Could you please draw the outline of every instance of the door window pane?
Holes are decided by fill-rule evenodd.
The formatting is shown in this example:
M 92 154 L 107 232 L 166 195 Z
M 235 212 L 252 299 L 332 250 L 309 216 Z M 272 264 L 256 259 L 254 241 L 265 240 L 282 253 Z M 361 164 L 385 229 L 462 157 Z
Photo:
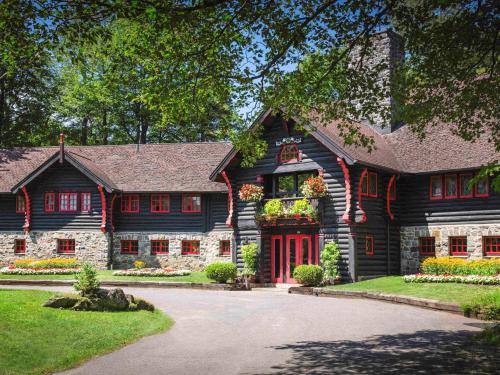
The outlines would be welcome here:
M 296 265 L 297 260 L 296 257 L 296 248 L 297 248 L 295 239 L 290 239 L 289 246 L 290 252 L 289 257 L 290 255 L 290 263 L 289 261 L 290 269 L 290 277 L 294 278 L 293 277 L 293 273 Z
M 307 238 L 303 238 L 302 241 L 302 264 L 309 264 L 309 253 L 311 250 L 309 246 L 309 239 Z
M 280 255 L 280 246 L 281 240 L 279 239 L 275 239 L 274 242 L 274 255 L 273 253 L 274 259 L 274 277 L 279 279 L 280 275 L 281 262 Z

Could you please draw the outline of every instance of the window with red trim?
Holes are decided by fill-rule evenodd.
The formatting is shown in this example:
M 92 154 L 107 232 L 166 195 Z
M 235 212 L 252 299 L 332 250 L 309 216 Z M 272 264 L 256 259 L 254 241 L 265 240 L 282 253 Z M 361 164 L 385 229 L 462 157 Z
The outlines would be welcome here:
M 169 241 L 167 240 L 151 240 L 151 255 L 166 254 L 170 253 L 169 252 Z
M 389 194 L 389 198 L 391 201 L 395 201 L 396 199 L 396 182 L 394 179 L 390 187 Z
M 299 160 L 299 153 L 298 146 L 295 144 L 286 144 L 281 146 L 280 154 L 279 158 L 279 162 L 283 163 L 290 162 L 295 162 Z
M 473 174 L 472 173 L 469 173 L 465 174 L 460 174 L 459 191 L 459 196 L 462 198 L 472 198 L 473 196 L 473 188 L 470 182 L 473 178 Z
M 450 199 L 457 198 L 458 196 L 458 192 L 457 175 L 453 174 L 449 175 L 445 175 L 445 199 Z
M 219 250 L 219 254 L 222 255 L 230 255 L 231 253 L 231 241 L 229 240 L 222 240 L 220 241 Z
M 151 194 L 150 211 L 156 213 L 166 213 L 170 212 L 170 195 L 168 194 Z
M 121 254 L 128 254 L 137 255 L 138 253 L 138 240 L 121 240 Z
M 440 176 L 431 176 L 430 179 L 430 192 L 429 190 L 430 199 L 434 200 L 441 199 L 443 198 L 442 177 L 442 176 L 438 175 Z
M 24 214 L 26 211 L 26 207 L 25 198 L 23 195 L 19 194 L 17 194 L 16 197 L 16 213 L 20 213 Z
M 46 192 L 44 195 L 44 208 L 45 212 L 55 212 L 56 210 L 56 194 L 53 192 Z
M 199 194 L 183 194 L 182 197 L 182 212 L 201 212 L 201 195 Z
M 374 239 L 372 235 L 366 235 L 365 246 L 365 254 L 370 256 L 374 255 Z
M 485 236 L 487 237 L 483 237 L 483 247 L 484 255 L 489 256 L 500 256 L 500 236 Z
M 475 186 L 475 196 L 478 197 L 485 197 L 489 196 L 489 182 L 488 177 L 484 177 L 486 178 L 483 178 L 478 181 L 477 182 Z
M 379 196 L 378 195 L 378 174 L 375 172 L 368 172 L 363 178 L 361 182 L 361 192 L 362 196 L 375 197 Z
M 449 249 L 450 255 L 455 256 L 460 256 L 467 255 L 467 237 L 465 236 L 456 236 L 454 237 L 449 237 Z
M 84 212 L 90 212 L 91 208 L 91 193 L 89 192 L 84 192 L 86 193 L 81 193 L 81 211 Z
M 183 240 L 182 243 L 181 254 L 184 255 L 199 255 L 200 253 L 200 241 L 198 240 Z
M 72 193 L 59 193 L 59 211 L 62 212 L 73 212 L 77 211 L 78 207 L 78 193 L 74 192 L 70 192 Z
M 58 239 L 57 242 L 57 253 L 62 253 L 66 254 L 70 253 L 71 254 L 75 253 L 75 240 L 73 239 Z
M 419 237 L 419 245 L 420 255 L 427 256 L 435 256 L 435 238 L 433 237 Z
M 125 194 L 124 194 L 121 199 L 121 212 L 124 213 L 139 213 L 140 204 L 139 195 Z
M 21 254 L 26 252 L 26 240 L 24 239 L 15 239 L 15 247 L 14 252 L 17 254 Z

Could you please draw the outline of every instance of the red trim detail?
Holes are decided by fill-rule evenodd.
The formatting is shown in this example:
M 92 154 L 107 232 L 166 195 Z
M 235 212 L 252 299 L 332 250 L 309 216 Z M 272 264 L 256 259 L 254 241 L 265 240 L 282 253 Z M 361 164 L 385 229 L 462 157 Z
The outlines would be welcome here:
M 121 198 L 121 212 L 124 213 L 139 213 L 140 211 L 140 198 L 138 194 L 123 194 Z
M 229 240 L 220 240 L 219 245 L 219 255 L 231 255 L 231 241 Z
M 121 240 L 121 246 L 120 253 L 123 254 L 138 255 L 138 248 L 139 248 L 138 244 L 138 240 Z
M 365 255 L 369 256 L 373 256 L 374 254 L 374 239 L 373 235 L 366 235 L 365 244 Z
M 315 237 L 315 264 L 318 265 L 320 264 L 319 257 L 319 234 L 316 234 Z
M 160 193 L 154 193 L 150 194 L 150 211 L 153 213 L 169 213 L 170 211 L 170 194 Z M 167 197 L 168 199 L 167 207 L 165 208 L 163 204 L 163 198 L 164 198 Z M 157 210 L 153 209 L 156 205 L 160 208 Z M 157 202 L 157 204 L 152 203 L 155 199 Z
M 31 217 L 30 198 L 27 190 L 25 186 L 24 185 L 21 189 L 24 195 L 25 207 L 25 223 L 23 226 L 23 228 L 25 232 L 29 232 L 30 231 Z
M 486 181 L 486 193 L 482 194 L 479 194 L 477 191 L 477 182 L 475 185 L 475 189 L 474 189 L 476 198 L 477 197 L 488 197 L 489 195 L 489 178 L 487 177 L 485 177 Z
M 26 240 L 24 239 L 15 239 L 14 249 L 14 253 L 17 254 L 22 254 L 26 253 Z
M 451 236 L 453 237 L 449 237 L 449 251 L 450 255 L 455 256 L 464 256 L 468 255 L 467 248 L 467 237 L 465 236 Z
M 346 195 L 345 194 L 346 207 L 345 211 L 342 217 L 342 218 L 346 224 L 350 225 L 354 224 L 350 218 L 351 203 L 352 197 L 351 190 L 351 186 L 349 170 L 344 161 L 344 160 L 339 157 L 337 157 L 337 161 L 342 170 L 344 175 Z
M 447 199 L 453 199 L 458 198 L 458 187 L 459 183 L 458 178 L 456 174 L 446 174 L 444 178 L 444 198 Z M 455 189 L 454 194 L 450 195 L 448 195 L 448 191 L 447 184 L 448 179 L 450 179 L 453 178 L 455 179 Z
M 182 212 L 185 213 L 200 213 L 201 211 L 201 195 L 199 194 L 187 193 L 183 193 L 182 196 Z M 185 206 L 185 197 L 192 197 L 190 198 L 197 197 L 197 195 L 200 199 L 200 202 L 199 209 L 194 209 L 194 205 L 191 199 L 191 203 L 192 207 L 190 209 L 186 209 Z
M 264 181 L 264 176 L 260 175 L 259 174 L 256 178 L 256 182 L 259 183 L 263 183 Z M 225 173 L 224 171 L 220 173 Z
M 98 191 L 100 192 L 101 198 L 102 212 L 101 227 L 101 231 L 104 233 L 106 233 L 106 198 L 104 190 L 102 185 L 98 185 Z
M 57 239 L 57 253 L 72 254 L 76 253 L 75 252 L 75 240 L 73 239 Z
M 443 179 L 441 175 L 430 176 L 429 193 L 429 198 L 432 200 L 439 200 L 443 199 L 444 192 Z M 433 196 L 432 193 L 433 180 L 435 180 L 438 179 L 440 180 L 441 191 L 441 195 L 437 196 Z
M 394 198 L 391 198 L 391 189 L 393 185 L 395 182 L 395 175 L 392 175 L 389 181 L 387 189 L 386 204 L 387 212 L 391 220 L 394 220 L 394 216 L 391 210 L 391 201 L 396 199 L 394 195 Z M 395 189 L 395 184 L 394 187 Z
M 115 194 L 113 194 L 110 205 L 109 220 L 110 218 L 111 233 L 114 233 L 115 229 L 113 217 L 114 205 L 115 200 L 119 197 Z
M 281 163 L 289 163 L 296 162 L 301 160 L 301 156 L 297 145 L 298 144 L 292 143 L 288 144 L 285 144 L 281 146 L 278 158 L 278 162 Z M 283 157 L 283 153 L 285 152 L 286 154 L 284 159 Z
M 271 279 L 273 283 L 282 283 L 283 281 L 283 269 L 282 265 L 283 253 L 283 236 L 281 235 L 274 235 L 272 236 L 271 237 Z M 279 240 L 279 276 L 275 278 L 275 253 L 278 249 L 275 248 L 275 240 Z
M 183 240 L 181 244 L 181 255 L 199 255 L 200 253 L 200 241 L 198 240 Z
M 167 240 L 151 240 L 150 244 L 151 246 L 151 255 L 155 255 L 168 254 L 169 252 L 169 241 Z
M 473 178 L 473 174 L 471 173 L 464 173 L 459 175 L 459 194 L 460 198 L 471 198 L 473 197 L 474 187 L 471 187 L 470 194 L 468 195 L 464 195 L 463 192 L 463 187 L 464 185 L 462 179 L 463 181 L 463 177 L 468 176 L 471 178 Z
M 363 197 L 361 186 L 364 177 L 365 178 L 366 177 L 368 173 L 368 169 L 366 168 L 361 172 L 358 188 L 358 206 L 362 214 L 362 217 L 359 223 L 360 224 L 366 222 L 367 218 L 366 212 L 364 210 L 362 206 L 362 195 Z
M 56 193 L 54 192 L 45 192 L 44 195 L 44 212 L 55 212 L 56 210 Z M 49 200 L 50 197 L 50 202 Z
M 487 256 L 500 256 L 500 236 L 483 236 L 482 240 L 483 246 L 483 254 Z
M 232 186 L 226 172 L 222 170 L 221 174 L 225 182 L 228 189 L 228 216 L 226 220 L 226 224 L 228 227 L 232 227 L 233 205 L 233 193 Z M 257 180 L 259 180 L 259 177 L 263 181 L 263 176 L 258 176 Z
M 425 256 L 435 256 L 435 238 L 433 237 L 419 237 L 419 251 L 420 255 Z
M 80 208 L 81 212 L 90 212 L 92 207 L 92 202 L 91 204 L 92 198 L 92 193 L 90 192 L 82 192 L 80 195 Z M 88 206 L 85 206 L 85 197 L 88 197 Z

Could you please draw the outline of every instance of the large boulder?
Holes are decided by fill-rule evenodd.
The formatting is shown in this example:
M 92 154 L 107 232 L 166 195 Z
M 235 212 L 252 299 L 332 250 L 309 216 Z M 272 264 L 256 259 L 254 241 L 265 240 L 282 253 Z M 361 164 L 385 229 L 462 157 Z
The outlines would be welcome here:
M 57 296 L 51 298 L 45 302 L 42 306 L 44 307 L 59 308 L 65 308 L 63 309 L 73 308 L 81 299 L 81 297 L 77 296 Z
M 120 311 L 127 310 L 129 306 L 129 300 L 121 288 L 106 290 L 108 289 L 99 289 L 96 294 L 96 298 L 92 298 L 92 302 L 98 305 L 100 309 L 105 310 Z

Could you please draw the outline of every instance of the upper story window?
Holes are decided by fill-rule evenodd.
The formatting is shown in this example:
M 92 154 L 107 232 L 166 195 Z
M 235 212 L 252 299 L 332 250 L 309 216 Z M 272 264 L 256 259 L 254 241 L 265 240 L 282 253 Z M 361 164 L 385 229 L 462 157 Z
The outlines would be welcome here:
M 451 175 L 445 175 L 445 198 L 448 199 L 457 198 L 458 196 L 458 192 L 457 175 L 453 174 Z
M 485 177 L 477 182 L 475 186 L 475 196 L 478 197 L 485 197 L 489 196 L 489 181 L 487 177 Z
M 361 182 L 361 195 L 364 196 L 373 197 L 377 197 L 378 195 L 378 173 L 369 171 L 363 178 Z
M 124 194 L 122 197 L 121 202 L 121 212 L 124 213 L 139 213 L 140 204 L 139 195 L 128 194 Z
M 430 190 L 429 195 L 430 193 L 430 199 L 442 199 L 443 192 L 442 189 L 442 177 L 440 176 L 432 176 L 430 179 Z
M 75 240 L 73 239 L 58 239 L 57 242 L 57 253 L 62 253 L 69 254 L 67 253 L 74 254 L 75 252 Z
M 56 210 L 56 194 L 53 192 L 46 192 L 44 195 L 44 208 L 45 212 L 55 212 Z
M 197 212 L 201 212 L 201 195 L 199 194 L 183 194 L 182 197 L 182 212 L 191 212 L 195 213 Z
M 286 144 L 281 146 L 281 148 L 279 156 L 279 162 L 282 163 L 292 162 L 296 162 L 300 160 L 300 155 L 297 144 Z
M 480 180 L 472 187 L 471 182 L 474 176 L 472 173 L 463 173 L 461 174 L 451 174 L 430 176 L 429 196 L 431 200 L 448 199 L 462 198 L 485 197 L 489 197 L 489 185 L 488 178 L 484 178 Z
M 459 185 L 459 194 L 461 198 L 468 198 L 473 197 L 473 188 L 470 183 L 473 177 L 473 173 L 467 173 L 465 174 L 460 174 Z
M 59 193 L 59 211 L 64 212 L 73 212 L 77 211 L 78 207 L 78 193 L 74 192 L 70 192 L 72 193 Z
M 419 237 L 419 247 L 420 255 L 427 256 L 434 256 L 435 254 L 435 238 L 433 237 Z
M 265 184 L 265 194 L 267 198 L 272 198 L 276 197 L 283 198 L 297 197 L 302 195 L 301 188 L 305 181 L 311 177 L 316 177 L 316 172 L 298 172 L 296 173 L 271 175 L 265 176 L 264 182 Z
M 168 194 L 151 194 L 151 212 L 160 213 L 166 213 L 170 212 L 170 195 Z
M 83 193 L 81 193 L 81 211 L 84 212 L 90 212 L 91 208 L 91 193 L 87 192 Z
M 372 235 L 366 235 L 365 244 L 365 254 L 369 256 L 375 255 L 374 254 L 374 239 Z
M 455 256 L 466 256 L 467 254 L 467 237 L 465 236 L 456 236 L 454 237 L 449 237 L 449 249 L 450 255 Z
M 489 256 L 500 256 L 500 236 L 485 236 L 487 237 L 483 237 L 483 245 L 484 255 Z
M 18 194 L 16 196 L 16 213 L 23 213 L 23 215 L 26 211 L 26 204 L 24 195 Z

